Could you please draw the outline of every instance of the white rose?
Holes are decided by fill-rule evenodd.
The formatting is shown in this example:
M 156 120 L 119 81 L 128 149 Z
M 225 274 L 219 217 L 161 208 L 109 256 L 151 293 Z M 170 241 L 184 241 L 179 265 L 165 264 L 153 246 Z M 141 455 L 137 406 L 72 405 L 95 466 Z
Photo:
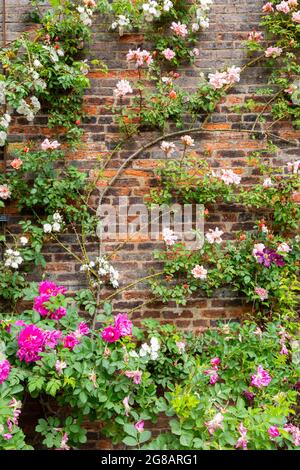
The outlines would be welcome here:
M 58 222 L 54 222 L 52 226 L 53 231 L 55 232 L 59 232 L 61 230 L 61 226 Z
M 24 246 L 28 243 L 28 238 L 23 236 L 23 237 L 20 238 L 20 243 L 23 247 Z
M 51 224 L 47 223 L 43 225 L 44 234 L 45 233 L 50 233 L 52 232 L 52 228 Z

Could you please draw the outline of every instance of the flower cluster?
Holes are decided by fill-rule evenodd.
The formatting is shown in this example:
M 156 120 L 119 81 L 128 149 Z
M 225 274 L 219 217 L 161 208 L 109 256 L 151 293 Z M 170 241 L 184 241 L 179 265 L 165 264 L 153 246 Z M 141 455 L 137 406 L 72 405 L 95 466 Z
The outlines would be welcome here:
M 268 372 L 265 370 L 263 368 L 260 364 L 257 369 L 257 372 L 251 376 L 251 385 L 252 385 L 258 388 L 265 387 L 267 387 L 271 381 L 272 379 Z
M 119 35 L 122 36 L 123 36 L 125 27 L 127 27 L 130 25 L 130 21 L 129 18 L 124 15 L 118 15 L 116 19 L 112 24 L 111 27 L 113 30 L 118 29 Z
M 232 66 L 225 71 L 223 72 L 217 72 L 214 74 L 209 74 L 208 76 L 210 85 L 216 90 L 222 89 L 224 86 L 233 84 L 240 81 L 240 78 L 241 68 L 234 66 Z
M 208 382 L 212 385 L 215 385 L 219 378 L 218 371 L 221 360 L 217 357 L 211 360 L 212 369 L 208 369 L 204 371 L 204 374 L 209 376 L 210 377 L 210 381 Z
M 139 354 L 140 357 L 145 357 L 149 356 L 151 360 L 155 360 L 158 358 L 158 354 L 160 349 L 160 345 L 159 340 L 155 337 L 151 337 L 150 340 L 150 344 L 148 345 L 147 343 L 143 343 L 140 349 Z
M 238 439 L 235 447 L 238 449 L 238 448 L 242 448 L 243 450 L 247 450 L 248 439 L 247 438 L 247 433 L 248 431 L 243 424 L 244 423 L 240 423 L 238 430 L 240 435 L 239 439 Z
M 120 80 L 117 84 L 115 90 L 114 89 L 114 94 L 117 98 L 121 98 L 127 95 L 128 94 L 132 94 L 133 92 L 132 88 L 130 84 L 127 80 Z
M 145 65 L 150 66 L 153 61 L 151 53 L 146 50 L 142 50 L 139 48 L 136 50 L 132 50 L 130 49 L 126 56 L 127 61 L 129 62 L 133 62 L 134 64 L 137 68 L 142 66 Z
M 41 358 L 40 353 L 44 350 L 45 344 L 45 338 L 43 330 L 34 325 L 29 325 L 20 331 L 18 338 L 18 343 L 19 349 L 17 352 L 17 356 L 21 361 L 25 361 L 26 363 L 35 362 Z
M 60 146 L 59 142 L 55 140 L 53 141 L 48 141 L 50 140 L 46 138 L 41 144 L 41 147 L 43 151 L 51 150 L 55 150 L 60 147 Z
M 268 268 L 273 264 L 274 264 L 279 267 L 283 267 L 285 264 L 284 257 L 273 249 L 265 247 L 265 245 L 261 243 L 259 244 L 255 244 L 254 247 L 253 251 L 253 255 L 256 259 L 258 263 Z
M 217 227 L 214 230 L 210 229 L 209 228 L 209 232 L 206 234 L 206 238 L 209 244 L 215 244 L 213 243 L 220 244 L 221 244 L 223 240 L 222 240 L 221 236 L 225 233 Z
M 177 235 L 175 235 L 174 231 L 168 228 L 164 228 L 163 231 L 163 239 L 166 245 L 168 246 L 172 246 L 176 243 L 178 239 Z
M 212 175 L 218 177 L 218 179 L 222 181 L 227 185 L 231 185 L 236 184 L 234 185 L 239 185 L 241 181 L 241 177 L 239 176 L 234 172 L 230 169 L 223 169 L 219 172 L 216 172 L 212 171 Z
M 75 331 L 66 335 L 63 339 L 63 342 L 64 348 L 69 348 L 67 349 L 73 350 L 76 345 L 80 343 L 80 341 L 83 336 L 87 336 L 90 332 L 89 328 L 85 322 L 80 322 L 80 323 Z M 65 367 L 64 363 L 56 363 L 56 368 L 57 372 L 61 372 L 64 367 Z
M 53 214 L 53 215 L 51 218 L 51 223 L 49 222 L 44 223 L 43 225 L 43 229 L 44 233 L 48 234 L 53 232 L 57 232 L 56 233 L 61 231 L 63 222 L 63 219 L 60 213 L 57 212 Z
M 18 114 L 24 115 L 26 119 L 28 122 L 32 122 L 34 120 L 35 116 L 41 108 L 41 104 L 36 96 L 32 96 L 28 102 L 23 99 L 22 98 L 19 104 L 19 105 L 16 110 Z
M 5 257 L 4 265 L 7 267 L 15 269 L 18 269 L 19 267 L 23 262 L 23 258 L 18 250 L 13 250 L 10 248 L 4 252 L 4 259 Z
M 47 303 L 55 300 L 58 295 L 64 295 L 67 289 L 63 286 L 58 286 L 54 283 L 50 281 L 44 281 L 39 284 L 39 294 L 34 300 L 34 310 L 38 312 L 42 317 L 46 317 L 50 318 L 54 320 L 59 320 L 66 315 L 66 309 L 61 306 L 56 309 L 52 310 L 47 307 Z
M 121 314 L 121 313 L 114 317 L 114 324 L 107 327 L 103 330 L 101 336 L 104 341 L 109 343 L 113 343 L 117 341 L 122 337 L 131 336 L 132 334 L 132 323 L 128 318 L 127 314 Z
M 93 0 L 84 0 L 84 5 L 76 7 L 79 14 L 79 18 L 83 25 L 87 26 L 91 26 L 92 24 L 92 18 L 94 13 L 94 9 L 95 9 L 97 5 L 95 1 Z

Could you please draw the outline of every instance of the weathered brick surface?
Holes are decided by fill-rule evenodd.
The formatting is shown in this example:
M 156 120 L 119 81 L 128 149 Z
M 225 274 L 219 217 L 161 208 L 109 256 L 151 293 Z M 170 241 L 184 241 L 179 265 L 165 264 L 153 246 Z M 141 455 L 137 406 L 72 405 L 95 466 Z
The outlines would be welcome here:
M 120 136 L 108 106 L 114 102 L 113 89 L 119 78 L 125 78 L 133 82 L 137 77 L 136 71 L 127 67 L 126 54 L 129 48 L 139 47 L 143 41 L 143 35 L 126 35 L 120 39 L 117 34 L 108 32 L 108 24 L 99 16 L 94 26 L 93 40 L 87 52 L 89 58 L 105 60 L 110 72 L 106 74 L 94 70 L 90 72 L 91 87 L 86 93 L 84 105 L 87 116 L 83 124 L 85 134 L 79 149 L 69 155 L 70 162 L 93 175 L 99 157 L 105 157 L 119 140 Z M 262 141 L 249 139 L 247 134 L 239 132 L 241 128 L 250 130 L 256 117 L 250 113 L 241 116 L 230 109 L 250 97 L 257 87 L 266 84 L 266 73 L 260 66 L 250 67 L 239 82 L 221 104 L 202 134 L 192 136 L 196 139 L 195 153 L 202 159 L 204 152 L 209 163 L 214 167 L 229 167 L 241 175 L 245 184 L 253 182 L 257 176 L 255 170 L 247 166 L 247 155 L 263 146 Z M 193 67 L 181 66 L 181 82 L 187 90 L 195 90 L 200 72 L 210 72 L 228 65 L 244 66 L 248 60 L 242 45 L 250 30 L 258 27 L 263 0 L 215 0 L 210 16 L 212 26 L 199 37 L 200 56 Z M 134 312 L 133 317 L 137 323 L 146 316 L 176 323 L 180 328 L 200 330 L 215 325 L 218 319 L 227 320 L 240 318 L 248 309 L 244 302 L 227 289 L 219 289 L 212 299 L 194 298 L 184 308 L 153 302 Z M 119 195 L 128 196 L 130 203 L 142 202 L 153 182 L 153 170 L 162 154 L 158 147 L 153 147 L 134 160 L 105 196 L 104 202 L 117 204 Z M 114 266 L 120 270 L 122 286 L 148 274 L 150 269 L 159 267 L 153 259 L 152 252 L 162 244 L 140 236 L 128 241 L 115 257 Z M 57 245 L 49 244 L 45 249 L 48 274 L 75 290 L 84 286 L 84 277 L 79 271 L 79 265 Z M 218 227 L 226 232 L 226 238 L 230 239 L 235 231 L 251 229 L 257 214 L 250 214 L 238 207 L 222 204 L 217 207 L 209 207 L 210 212 L 205 229 Z M 40 140 L 42 135 L 49 135 L 45 116 L 39 116 L 33 125 L 26 124 L 23 118 L 17 117 L 12 127 L 11 144 L 17 144 L 29 139 Z M 31 26 L 22 22 L 29 2 L 25 0 L 7 0 L 7 41 L 15 38 L 19 33 Z M 114 303 L 115 311 L 127 311 L 150 299 L 147 283 L 141 283 L 121 293 Z M 145 131 L 141 136 L 133 138 L 112 160 L 106 176 L 112 178 L 120 165 L 132 152 L 159 134 Z M 279 152 L 274 156 L 270 156 L 270 163 L 282 168 L 287 161 L 299 154 L 298 146 L 281 142 Z M 276 129 L 280 136 L 290 140 L 299 140 L 300 133 L 293 130 L 289 124 L 280 122 Z M 92 426 L 89 448 L 99 448 L 109 445 Z M 62 238 L 74 251 L 79 249 L 73 234 L 64 234 Z M 110 253 L 116 249 L 118 242 L 111 240 L 103 246 L 104 252 Z M 98 243 L 91 239 L 86 248 L 91 255 L 97 254 Z M 13 225 L 18 219 L 15 208 L 11 206 L 8 210 Z M 95 191 L 90 201 L 96 206 L 100 195 Z M 102 180 L 99 184 L 100 192 L 107 183 Z M 38 277 L 38 273 L 33 273 L 33 278 Z

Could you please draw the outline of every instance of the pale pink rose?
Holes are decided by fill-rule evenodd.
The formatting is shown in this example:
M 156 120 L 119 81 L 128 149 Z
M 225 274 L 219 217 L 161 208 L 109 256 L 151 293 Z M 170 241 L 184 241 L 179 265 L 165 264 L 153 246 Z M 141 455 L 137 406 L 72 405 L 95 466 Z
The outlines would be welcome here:
M 206 240 L 207 238 L 208 243 L 212 244 L 217 243 L 217 244 L 221 244 L 223 240 L 222 240 L 221 236 L 225 233 L 222 231 L 218 229 L 220 228 L 216 227 L 215 230 L 209 229 L 209 231 L 206 235 Z
M 178 23 L 174 22 L 172 22 L 171 29 L 176 34 L 179 36 L 183 37 L 187 36 L 188 32 L 187 27 L 186 25 L 179 22 Z
M 164 242 L 165 242 L 167 246 L 171 246 L 175 244 L 178 239 L 178 238 L 173 231 L 167 228 L 166 227 L 163 231 L 163 236 Z
M 265 188 L 269 188 L 273 186 L 273 184 L 271 178 L 266 178 L 263 183 L 263 187 Z
M 207 277 L 207 271 L 203 266 L 197 265 L 192 269 L 192 271 L 191 272 L 194 278 L 197 279 L 205 280 Z
M 160 147 L 163 152 L 168 156 L 172 155 L 176 150 L 176 147 L 174 143 L 163 141 Z
M 227 185 L 236 184 L 236 185 L 240 184 L 241 180 L 241 177 L 240 177 L 235 173 L 231 170 L 226 170 L 222 169 L 222 173 L 220 177 L 223 182 Z
M 186 135 L 181 137 L 181 140 L 184 145 L 188 147 L 194 146 L 194 139 L 193 139 L 188 135 Z
M 10 164 L 10 166 L 16 170 L 17 170 L 21 167 L 23 163 L 21 159 L 19 158 L 17 158 L 13 160 Z
M 60 447 L 61 450 L 70 450 L 70 446 L 67 445 L 67 443 L 69 439 L 69 437 L 67 433 L 64 433 L 61 440 Z
M 131 408 L 129 404 L 129 396 L 127 396 L 123 399 L 123 403 L 125 410 L 125 414 L 128 418 L 129 415 L 129 412 Z
M 300 23 L 300 10 L 296 12 L 293 12 L 292 16 L 292 20 L 297 23 Z
M 174 51 L 169 48 L 168 48 L 163 51 L 162 52 L 162 53 L 166 60 L 172 60 L 175 56 L 176 55 Z
M 279 47 L 273 47 L 271 46 L 267 48 L 265 52 L 265 56 L 269 58 L 270 57 L 276 58 L 277 57 L 281 55 L 283 50 Z
M 217 413 L 213 419 L 207 422 L 205 422 L 205 426 L 207 427 L 209 434 L 213 435 L 214 433 L 217 429 L 222 427 L 222 423 L 224 419 L 224 415 L 223 417 L 222 413 Z
M 256 287 L 255 289 L 255 293 L 259 296 L 261 301 L 263 301 L 267 299 L 268 297 L 268 291 L 265 289 L 260 287 Z
M 240 437 L 237 442 L 235 447 L 238 448 L 242 448 L 243 450 L 247 450 L 247 446 L 248 442 L 247 435 L 248 430 L 244 427 L 243 423 L 240 423 L 238 430 L 240 434 Z
M 228 82 L 227 81 L 227 72 L 217 72 L 214 74 L 209 74 L 208 76 L 210 85 L 215 89 L 220 89 L 224 87 Z
M 11 192 L 9 188 L 5 183 L 4 185 L 0 185 L 0 199 L 6 200 L 11 197 Z
M 263 40 L 264 38 L 263 33 L 261 32 L 253 31 L 251 32 L 250 32 L 248 36 L 248 40 L 255 41 L 255 42 L 259 42 Z
M 48 141 L 50 140 L 46 138 L 42 143 L 41 146 L 42 150 L 45 151 L 49 150 L 53 150 L 57 149 L 60 145 L 56 140 L 52 141 Z
M 288 1 L 282 1 L 280 4 L 276 5 L 276 10 L 278 11 L 286 14 L 290 12 L 290 9 Z
M 266 13 L 270 13 L 274 12 L 274 8 L 272 3 L 271 2 L 267 2 L 262 8 L 263 12 Z
M 277 249 L 277 252 L 282 254 L 289 253 L 291 251 L 292 251 L 290 246 L 286 243 L 284 242 L 280 244 Z
M 240 67 L 233 66 L 229 68 L 228 67 L 226 74 L 227 72 L 227 83 L 232 84 L 240 81 L 240 77 L 241 69 Z
M 58 360 L 57 360 L 55 364 L 56 373 L 57 372 L 60 376 L 62 373 L 63 369 L 67 367 L 67 366 L 66 362 Z
M 193 48 L 192 53 L 193 56 L 195 57 L 199 57 L 200 53 L 200 50 L 197 48 Z
M 126 80 L 120 80 L 117 84 L 115 89 L 114 92 L 115 96 L 118 97 L 123 97 L 127 94 L 129 94 L 133 93 L 132 87 L 131 87 L 130 83 Z
M 125 372 L 125 376 L 129 378 L 132 378 L 134 384 L 139 385 L 141 383 L 142 373 L 141 371 L 137 370 L 135 371 L 127 371 Z
M 127 61 L 130 62 L 134 62 L 137 68 L 138 67 L 145 65 L 145 64 L 149 66 L 153 61 L 152 56 L 147 50 L 140 50 L 140 48 L 136 49 L 135 51 L 131 50 L 130 49 L 126 56 Z

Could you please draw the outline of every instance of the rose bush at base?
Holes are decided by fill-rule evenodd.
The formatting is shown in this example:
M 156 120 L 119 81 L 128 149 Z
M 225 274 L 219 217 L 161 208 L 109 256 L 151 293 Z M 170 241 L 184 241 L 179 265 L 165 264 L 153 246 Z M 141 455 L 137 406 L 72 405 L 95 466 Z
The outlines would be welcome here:
M 2 320 L 0 333 L 1 357 L 1 394 L 0 449 L 17 449 L 28 448 L 24 435 L 18 424 L 22 397 L 26 393 L 39 400 L 56 400 L 58 407 L 55 415 L 40 419 L 36 431 L 44 437 L 43 442 L 48 448 L 61 449 L 77 448 L 86 441 L 86 432 L 82 424 L 85 420 L 99 420 L 103 425 L 103 431 L 115 443 L 123 443 L 134 448 L 175 449 L 292 449 L 299 446 L 300 434 L 295 413 L 299 383 L 299 358 L 296 351 L 297 343 L 282 324 L 269 323 L 264 330 L 249 322 L 243 325 L 229 323 L 199 335 L 179 333 L 173 325 L 162 325 L 152 320 L 145 320 L 142 330 L 135 327 L 125 313 L 106 317 L 100 329 L 90 330 L 65 294 L 64 287 L 45 281 L 37 288 L 35 284 L 27 295 L 35 303 L 40 292 L 50 286 L 46 305 L 48 315 L 40 315 L 34 310 L 25 311 L 21 319 Z M 170 421 L 170 430 L 151 441 L 151 432 L 147 428 L 156 422 L 161 413 L 176 417 Z M 67 313 L 59 319 L 53 319 L 51 312 L 59 308 L 59 301 Z

